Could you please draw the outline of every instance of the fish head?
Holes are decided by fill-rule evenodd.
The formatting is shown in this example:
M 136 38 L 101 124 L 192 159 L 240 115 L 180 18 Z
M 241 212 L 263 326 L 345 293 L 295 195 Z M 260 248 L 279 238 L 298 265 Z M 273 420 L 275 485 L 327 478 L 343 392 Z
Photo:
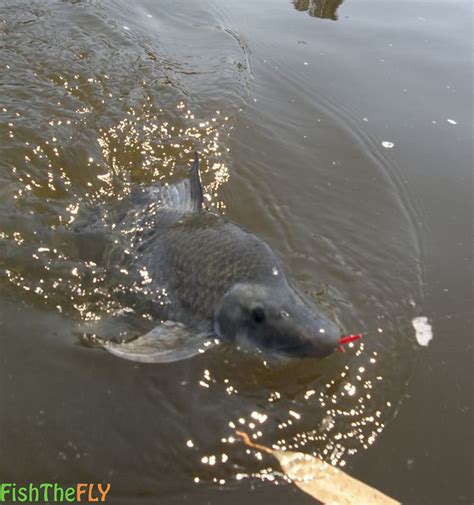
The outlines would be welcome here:
M 234 342 L 244 346 L 253 345 L 262 351 L 290 357 L 314 357 L 321 358 L 329 355 L 338 347 L 341 333 L 337 325 L 315 307 L 311 307 L 298 296 L 287 283 L 265 286 L 264 284 L 238 283 L 226 293 L 216 306 L 214 317 L 214 330 L 222 340 Z

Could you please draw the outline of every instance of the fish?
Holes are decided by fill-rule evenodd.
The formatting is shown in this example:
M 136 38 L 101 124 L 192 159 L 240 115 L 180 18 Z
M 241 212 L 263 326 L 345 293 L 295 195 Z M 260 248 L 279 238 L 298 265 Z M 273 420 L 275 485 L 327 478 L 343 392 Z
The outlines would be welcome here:
M 264 353 L 291 358 L 322 358 L 330 355 L 339 345 L 341 331 L 337 324 L 317 305 L 306 300 L 288 279 L 282 261 L 265 241 L 217 213 L 205 208 L 199 165 L 199 156 L 197 152 L 187 177 L 174 184 L 136 188 L 129 197 L 133 207 L 132 215 L 125 219 L 139 224 L 135 227 L 146 231 L 136 234 L 136 252 L 133 269 L 147 277 L 147 291 L 159 294 L 155 304 L 158 324 L 139 337 L 124 341 L 104 340 L 101 345 L 114 356 L 138 362 L 151 363 L 170 362 L 194 356 L 215 342 L 227 342 L 243 348 L 252 348 Z

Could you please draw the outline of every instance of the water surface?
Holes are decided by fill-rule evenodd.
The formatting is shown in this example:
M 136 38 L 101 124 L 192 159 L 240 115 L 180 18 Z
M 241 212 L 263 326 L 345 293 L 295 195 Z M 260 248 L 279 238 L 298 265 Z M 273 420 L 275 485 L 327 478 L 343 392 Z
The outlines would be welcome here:
M 14 482 L 112 482 L 110 503 L 241 503 L 305 503 L 311 500 L 287 483 L 273 459 L 244 449 L 233 433 L 238 426 L 259 442 L 318 455 L 408 504 L 472 504 L 472 330 L 472 106 L 471 25 L 468 2 L 281 1 L 60 1 L 4 1 L 0 6 L 0 172 L 1 400 L 1 479 Z M 265 239 L 282 257 L 292 278 L 306 294 L 321 303 L 349 331 L 369 331 L 362 344 L 322 361 L 270 362 L 223 345 L 193 359 L 167 365 L 137 365 L 79 344 L 77 325 L 127 309 L 123 293 L 149 298 L 145 283 L 130 277 L 113 248 L 117 208 L 127 204 L 130 191 L 137 185 L 172 182 L 184 175 L 194 150 L 201 151 L 207 205 Z M 435 335 L 427 349 L 417 343 L 411 321 L 419 315 L 428 317 Z M 93 234 L 79 233 L 91 223 L 98 223 Z

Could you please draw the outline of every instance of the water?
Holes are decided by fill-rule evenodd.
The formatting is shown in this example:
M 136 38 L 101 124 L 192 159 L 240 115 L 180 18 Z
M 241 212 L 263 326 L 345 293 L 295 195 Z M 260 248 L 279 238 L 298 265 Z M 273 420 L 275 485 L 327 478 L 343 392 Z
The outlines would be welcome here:
M 235 426 L 246 431 L 259 442 L 318 455 L 408 504 L 472 504 L 472 264 L 472 98 L 471 23 L 468 1 L 386 2 L 192 1 L 43 1 L 3 1 L 0 5 L 0 187 L 1 385 L 0 476 L 4 482 L 112 482 L 110 503 L 262 503 L 311 503 L 310 499 L 284 481 L 273 459 L 246 451 L 234 436 Z M 140 366 L 79 344 L 77 325 L 125 309 L 123 293 L 133 293 L 147 301 L 146 284 L 130 278 L 113 252 L 116 213 L 134 186 L 154 181 L 173 182 L 185 174 L 194 149 L 201 151 L 207 205 L 267 240 L 282 257 L 292 278 L 351 332 L 369 331 L 363 343 L 325 360 L 274 364 L 222 345 L 194 359 L 168 365 Z M 418 345 L 411 320 L 425 315 L 434 331 L 428 347 Z M 90 223 L 100 223 L 95 233 L 77 233 Z

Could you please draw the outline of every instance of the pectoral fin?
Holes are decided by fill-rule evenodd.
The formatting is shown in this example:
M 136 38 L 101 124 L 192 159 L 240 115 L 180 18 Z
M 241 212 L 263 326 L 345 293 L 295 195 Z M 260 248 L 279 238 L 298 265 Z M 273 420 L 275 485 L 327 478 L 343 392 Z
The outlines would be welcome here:
M 103 341 L 103 347 L 110 353 L 127 360 L 145 363 L 163 363 L 176 361 L 192 357 L 205 351 L 216 344 L 216 339 L 207 334 L 196 334 L 182 324 L 170 321 L 166 321 L 142 336 L 126 342 L 121 343 L 110 341 Z

